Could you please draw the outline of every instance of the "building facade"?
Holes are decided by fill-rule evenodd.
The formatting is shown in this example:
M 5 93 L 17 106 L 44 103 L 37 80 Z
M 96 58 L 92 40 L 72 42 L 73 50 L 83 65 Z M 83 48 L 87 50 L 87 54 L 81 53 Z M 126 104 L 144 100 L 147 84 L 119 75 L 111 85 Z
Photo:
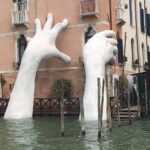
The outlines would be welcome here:
M 123 19 L 125 23 L 122 28 L 122 36 L 124 43 L 125 47 L 126 45 L 125 52 L 125 56 L 127 57 L 127 61 L 125 63 L 125 70 L 127 70 L 131 74 L 145 72 L 150 66 L 150 20 L 150 1 L 148 0 L 121 0 L 121 6 L 120 4 L 123 14 L 122 19 Z M 126 38 L 126 44 L 125 41 L 125 36 Z M 127 8 L 124 7 L 127 6 Z
M 47 14 L 50 12 L 54 15 L 54 24 L 61 21 L 66 17 L 69 21 L 69 26 L 64 30 L 60 34 L 57 39 L 57 47 L 63 52 L 71 56 L 72 60 L 69 64 L 65 64 L 60 60 L 53 58 L 50 60 L 43 60 L 40 65 L 36 76 L 35 97 L 52 97 L 53 93 L 52 92 L 53 86 L 55 81 L 59 79 L 68 79 L 71 81 L 72 89 L 72 97 L 78 97 L 81 90 L 83 90 L 85 77 L 84 73 L 84 69 L 82 59 L 82 48 L 85 42 L 97 32 L 107 29 L 112 29 L 117 32 L 121 33 L 121 29 L 119 24 L 116 24 L 116 9 L 115 0 L 60 0 L 10 0 L 2 0 L 0 5 L 0 9 L 2 13 L 0 13 L 0 66 L 1 84 L 2 88 L 1 97 L 9 98 L 12 89 L 15 81 L 24 51 L 27 45 L 26 37 L 32 37 L 35 33 L 35 28 L 34 19 L 39 18 L 43 26 L 45 22 Z

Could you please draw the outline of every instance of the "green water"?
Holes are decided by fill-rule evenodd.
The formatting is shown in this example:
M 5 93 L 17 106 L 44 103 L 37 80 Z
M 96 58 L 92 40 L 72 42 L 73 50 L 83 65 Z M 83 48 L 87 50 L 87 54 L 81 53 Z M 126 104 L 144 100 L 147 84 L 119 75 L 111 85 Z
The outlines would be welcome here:
M 5 121 L 0 117 L 0 150 L 150 150 L 150 121 L 146 120 L 138 121 L 134 122 L 132 126 L 125 126 L 118 128 L 115 125 L 112 132 L 109 132 L 107 125 L 103 129 L 101 141 L 97 139 L 97 127 L 96 129 L 97 123 L 95 122 L 86 122 L 86 136 L 81 138 L 80 133 L 80 124 L 77 117 L 65 117 L 65 137 L 60 137 L 60 121 L 59 117 L 39 116 L 32 119 L 23 120 L 17 121 Z

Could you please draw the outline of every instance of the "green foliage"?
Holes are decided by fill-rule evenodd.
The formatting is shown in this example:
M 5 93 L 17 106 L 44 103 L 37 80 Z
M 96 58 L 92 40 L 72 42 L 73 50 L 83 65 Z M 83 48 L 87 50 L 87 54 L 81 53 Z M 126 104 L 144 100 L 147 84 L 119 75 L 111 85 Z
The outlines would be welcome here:
M 71 81 L 66 79 L 59 79 L 55 81 L 53 87 L 53 96 L 59 98 L 63 96 L 64 98 L 69 100 L 71 97 L 71 92 L 72 88 L 71 85 Z
M 120 76 L 119 79 L 119 84 L 118 82 L 119 90 L 120 94 L 121 94 L 127 91 L 128 87 L 128 81 L 126 77 L 124 76 Z

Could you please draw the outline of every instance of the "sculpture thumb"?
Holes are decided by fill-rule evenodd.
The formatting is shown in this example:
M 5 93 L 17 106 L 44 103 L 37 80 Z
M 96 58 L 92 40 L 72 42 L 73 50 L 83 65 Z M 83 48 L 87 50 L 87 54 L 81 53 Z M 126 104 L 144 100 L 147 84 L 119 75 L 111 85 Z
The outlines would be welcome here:
M 60 58 L 62 60 L 67 63 L 71 61 L 71 57 L 61 52 L 58 52 L 57 56 L 56 57 Z

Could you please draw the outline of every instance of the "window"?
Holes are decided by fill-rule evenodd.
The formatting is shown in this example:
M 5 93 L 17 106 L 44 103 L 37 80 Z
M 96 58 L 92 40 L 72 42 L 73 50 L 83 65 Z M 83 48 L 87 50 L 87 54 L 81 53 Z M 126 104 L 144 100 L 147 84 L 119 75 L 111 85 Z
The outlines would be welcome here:
M 118 45 L 117 44 L 118 50 L 118 63 L 124 64 L 123 63 L 123 42 L 121 38 L 119 37 L 117 37 Z
M 146 31 L 148 36 L 150 36 L 150 14 L 147 13 L 145 16 L 146 16 Z
M 97 33 L 96 32 L 90 25 L 87 29 L 87 30 L 84 35 L 86 36 L 84 36 L 85 38 L 85 43 L 93 36 Z
M 98 6 L 98 0 L 80 0 L 80 14 L 82 17 L 85 16 L 93 16 L 93 15 L 97 17 L 98 17 L 99 13 Z
M 133 18 L 133 14 L 132 10 L 133 6 L 132 7 L 133 1 L 131 0 L 129 0 L 129 7 L 130 19 L 130 24 L 132 27 L 133 23 L 133 19 L 132 16 Z
M 145 57 L 147 57 L 147 53 L 143 42 L 142 44 L 142 54 L 143 60 L 143 64 L 144 66 L 147 62 L 147 58 Z
M 132 65 L 134 68 L 137 63 L 138 65 L 138 60 L 136 58 L 135 50 L 134 39 L 132 37 L 131 42 L 131 46 L 132 60 Z
M 17 45 L 18 59 L 18 63 L 17 61 L 18 66 L 20 66 L 23 55 L 27 45 L 26 37 L 22 34 L 21 34 L 17 41 Z
M 28 14 L 27 1 L 29 0 L 13 0 L 13 5 L 12 20 L 12 24 L 16 26 L 19 25 L 24 25 L 28 27 Z
M 140 1 L 139 5 L 140 9 L 140 22 L 141 28 L 141 32 L 145 32 L 144 25 L 144 9 L 142 9 L 142 5 Z
M 13 4 L 14 3 L 16 8 L 14 8 L 18 11 L 23 11 L 27 9 L 27 0 L 13 0 Z

